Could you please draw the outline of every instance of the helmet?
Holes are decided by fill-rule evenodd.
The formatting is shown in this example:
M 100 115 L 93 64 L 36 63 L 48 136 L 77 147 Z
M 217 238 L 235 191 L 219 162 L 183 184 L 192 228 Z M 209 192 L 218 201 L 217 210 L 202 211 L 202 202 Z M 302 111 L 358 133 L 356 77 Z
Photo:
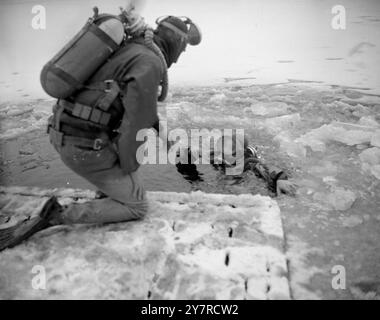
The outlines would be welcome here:
M 176 51 L 173 61 L 176 62 L 183 51 L 185 51 L 187 44 L 194 46 L 200 43 L 202 38 L 200 30 L 189 18 L 185 17 L 165 16 L 161 16 L 156 21 L 158 31 L 163 30 L 170 30 L 175 34 L 175 39 L 171 39 L 176 42 Z

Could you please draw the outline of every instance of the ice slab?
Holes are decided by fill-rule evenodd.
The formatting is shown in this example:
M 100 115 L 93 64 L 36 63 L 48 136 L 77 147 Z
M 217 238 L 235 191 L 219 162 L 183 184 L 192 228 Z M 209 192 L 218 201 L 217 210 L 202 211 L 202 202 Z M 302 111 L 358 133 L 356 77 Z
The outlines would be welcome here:
M 288 114 L 292 110 L 290 106 L 286 103 L 284 102 L 273 101 L 271 102 L 263 102 L 253 103 L 251 106 L 251 111 L 254 115 L 265 116 L 273 117 L 278 116 L 282 116 Z
M 292 138 L 290 133 L 286 131 L 284 131 L 276 135 L 273 139 L 273 141 L 279 144 L 280 148 L 281 151 L 286 152 L 289 156 L 302 158 L 306 157 L 306 149 L 302 143 L 301 142 L 297 142 Z
M 301 121 L 301 117 L 299 113 L 292 113 L 294 114 L 290 114 L 269 118 L 265 119 L 263 123 L 265 129 L 270 133 L 276 135 L 281 132 L 285 130 L 289 130 L 295 128 Z
M 379 131 L 378 129 L 372 137 L 370 142 L 372 146 L 377 147 L 379 147 L 380 149 L 380 130 Z
M 286 259 L 283 251 L 284 239 L 279 206 L 272 198 L 255 195 L 228 195 L 208 194 L 200 192 L 189 193 L 148 192 L 150 211 L 144 220 L 96 227 L 84 226 L 59 226 L 42 231 L 15 248 L 0 252 L 0 298 L 7 299 L 202 299 L 290 299 Z M 46 190 L 22 187 L 0 187 L 0 204 L 3 215 L 12 212 L 22 216 L 31 212 L 37 213 L 43 201 L 53 194 L 63 203 L 92 201 L 95 192 L 70 189 L 54 189 Z M 46 288 L 38 291 L 31 286 L 41 280 L 39 271 L 43 270 L 46 277 Z
M 374 147 L 365 150 L 359 154 L 359 157 L 362 163 L 362 166 L 363 170 L 369 172 L 378 179 L 380 179 L 380 148 Z
M 359 124 L 335 122 L 331 123 L 312 130 L 295 140 L 295 141 L 303 144 L 310 147 L 314 151 L 319 151 L 324 152 L 326 147 L 325 144 L 331 141 L 339 142 L 349 146 L 361 145 L 370 143 L 373 138 L 376 144 L 376 135 L 379 133 L 376 131 L 376 127 L 366 126 Z
M 318 192 L 314 194 L 313 198 L 318 201 L 325 204 L 328 208 L 334 210 L 343 211 L 348 210 L 352 206 L 355 201 L 357 197 L 353 191 L 349 190 L 339 187 L 333 187 L 327 192 Z

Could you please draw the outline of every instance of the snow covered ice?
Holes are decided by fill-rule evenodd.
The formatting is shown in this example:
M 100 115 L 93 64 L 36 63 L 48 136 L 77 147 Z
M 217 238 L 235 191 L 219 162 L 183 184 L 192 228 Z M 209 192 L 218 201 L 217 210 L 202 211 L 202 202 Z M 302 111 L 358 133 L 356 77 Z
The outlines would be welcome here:
M 283 252 L 284 242 L 280 211 L 275 201 L 267 197 L 247 195 L 215 195 L 199 192 L 191 194 L 175 193 L 149 193 L 150 213 L 145 221 L 94 228 L 88 227 L 55 227 L 37 234 L 29 241 L 12 250 L 1 252 L 0 299 L 42 299 L 46 298 L 71 299 L 144 299 L 148 297 L 155 299 L 290 299 L 285 256 Z M 52 194 L 58 196 L 60 201 L 67 204 L 73 201 L 88 201 L 94 198 L 94 192 L 75 190 L 45 190 L 33 188 L 13 188 L 0 188 L 0 200 L 4 213 L 11 207 L 18 218 L 23 216 L 27 206 L 37 214 L 45 198 Z M 28 289 L 28 269 L 33 263 L 45 266 L 48 275 L 49 290 Z

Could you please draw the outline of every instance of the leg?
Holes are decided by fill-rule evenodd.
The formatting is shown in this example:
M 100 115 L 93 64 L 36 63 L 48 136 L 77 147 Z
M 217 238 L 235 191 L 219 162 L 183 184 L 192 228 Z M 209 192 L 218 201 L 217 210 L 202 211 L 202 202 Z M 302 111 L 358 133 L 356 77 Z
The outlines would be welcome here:
M 98 224 L 126 221 L 140 219 L 146 214 L 148 206 L 145 196 L 145 192 L 139 179 L 137 171 L 124 176 L 118 162 L 118 158 L 113 148 L 111 147 L 98 151 L 80 149 L 73 146 L 64 146 L 60 151 L 62 159 L 68 167 L 94 185 L 102 192 L 108 196 L 107 198 L 93 200 L 82 204 L 74 203 L 67 206 L 63 210 L 58 216 L 53 219 L 52 224 L 80 224 L 89 223 Z

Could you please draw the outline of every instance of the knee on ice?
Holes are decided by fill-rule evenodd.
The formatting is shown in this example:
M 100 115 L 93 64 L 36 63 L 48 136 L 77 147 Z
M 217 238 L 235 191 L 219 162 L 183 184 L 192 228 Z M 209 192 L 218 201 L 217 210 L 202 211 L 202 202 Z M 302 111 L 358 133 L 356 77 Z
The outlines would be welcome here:
M 133 214 L 136 218 L 137 219 L 143 219 L 146 215 L 148 211 L 148 204 L 145 200 L 144 202 L 134 205 L 131 207 L 130 207 Z

